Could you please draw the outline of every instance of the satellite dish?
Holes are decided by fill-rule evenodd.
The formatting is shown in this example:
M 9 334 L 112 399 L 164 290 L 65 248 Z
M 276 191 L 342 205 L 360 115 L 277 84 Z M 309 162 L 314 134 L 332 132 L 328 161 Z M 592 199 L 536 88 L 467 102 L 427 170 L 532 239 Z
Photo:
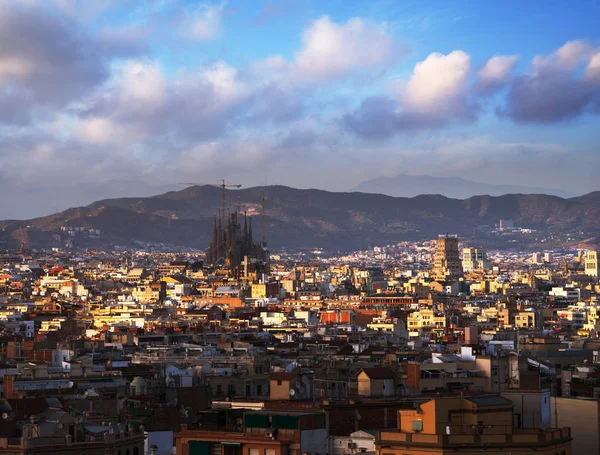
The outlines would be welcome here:
M 289 392 L 289 396 L 293 397 L 296 393 L 295 389 L 290 389 Z

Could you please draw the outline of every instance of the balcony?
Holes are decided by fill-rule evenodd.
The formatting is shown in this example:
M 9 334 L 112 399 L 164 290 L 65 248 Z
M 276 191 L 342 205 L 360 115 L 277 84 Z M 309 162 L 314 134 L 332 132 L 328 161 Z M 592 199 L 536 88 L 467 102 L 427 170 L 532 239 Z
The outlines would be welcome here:
M 74 442 L 68 438 L 58 436 L 27 438 L 0 438 L 0 448 L 17 450 L 22 449 L 26 449 L 38 451 L 47 448 L 47 452 L 54 451 L 61 452 L 61 448 L 78 449 L 83 453 L 86 449 L 90 449 L 98 447 L 119 445 L 130 443 L 143 443 L 145 437 L 143 433 L 117 433 L 109 434 L 108 433 L 101 435 L 86 435 L 85 440 Z
M 424 447 L 429 446 L 455 448 L 468 446 L 479 447 L 492 447 L 519 446 L 543 447 L 551 444 L 566 443 L 571 440 L 570 428 L 544 430 L 538 429 L 515 429 L 512 434 L 453 434 L 447 435 L 411 433 L 404 433 L 397 431 L 381 431 L 376 434 L 376 444 L 381 447 L 406 446 Z

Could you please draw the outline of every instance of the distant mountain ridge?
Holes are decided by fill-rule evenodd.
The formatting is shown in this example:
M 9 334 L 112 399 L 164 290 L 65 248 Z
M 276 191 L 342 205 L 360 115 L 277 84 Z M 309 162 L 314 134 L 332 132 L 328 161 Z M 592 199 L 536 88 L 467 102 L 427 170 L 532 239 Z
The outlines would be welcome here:
M 499 185 L 477 182 L 458 177 L 437 177 L 425 175 L 414 176 L 403 174 L 392 177 L 380 177 L 363 182 L 352 189 L 352 191 L 358 191 L 367 193 L 382 194 L 395 197 L 413 197 L 425 194 L 440 194 L 450 198 L 464 199 L 478 195 L 499 196 L 509 194 L 542 194 L 553 195 L 565 198 L 574 197 L 574 193 L 559 189 L 539 188 L 526 186 L 506 185 Z
M 577 239 L 594 244 L 600 232 L 600 192 L 569 199 L 548 195 L 509 194 L 497 197 L 485 195 L 460 200 L 437 195 L 423 195 L 407 198 L 357 192 L 344 193 L 309 189 L 298 189 L 282 186 L 269 186 L 226 191 L 228 209 L 245 211 L 253 217 L 255 238 L 260 236 L 260 210 L 263 191 L 268 195 L 266 226 L 267 241 L 275 248 L 320 248 L 348 251 L 409 240 L 433 239 L 440 233 L 455 233 L 467 240 L 475 234 L 477 244 L 511 248 L 537 244 L 549 249 Z M 138 247 L 145 242 L 164 244 L 166 248 L 173 246 L 203 249 L 207 247 L 212 233 L 213 218 L 221 204 L 221 189 L 209 186 L 194 186 L 178 191 L 172 191 L 157 196 L 107 199 L 95 202 L 85 207 L 74 208 L 48 216 L 22 221 L 5 221 L 0 236 L 0 245 L 14 246 L 20 243 L 37 248 L 62 247 L 68 239 L 60 226 L 79 226 L 102 231 L 99 238 L 77 236 L 71 239 L 75 248 L 107 248 L 115 245 Z M 477 227 L 495 225 L 501 219 L 513 219 L 516 225 L 538 230 L 536 234 L 523 239 L 490 234 L 490 229 Z M 547 243 L 540 243 L 547 236 Z

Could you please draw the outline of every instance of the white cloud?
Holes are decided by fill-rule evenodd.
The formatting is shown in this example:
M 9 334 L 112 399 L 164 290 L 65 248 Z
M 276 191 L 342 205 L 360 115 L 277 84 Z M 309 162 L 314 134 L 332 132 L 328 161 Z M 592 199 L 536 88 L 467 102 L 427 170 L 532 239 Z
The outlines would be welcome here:
M 478 78 L 477 85 L 478 90 L 484 93 L 490 93 L 504 86 L 508 81 L 511 72 L 514 68 L 519 58 L 518 56 L 494 56 L 488 60 L 488 61 L 477 73 Z
M 182 32 L 185 37 L 197 41 L 208 41 L 217 37 L 221 31 L 221 21 L 225 5 L 222 3 L 217 5 L 209 4 L 203 4 L 198 6 L 197 10 L 192 13 L 184 22 Z
M 470 56 L 462 51 L 456 50 L 447 55 L 432 53 L 422 62 L 417 63 L 402 95 L 402 107 L 405 112 L 420 116 L 441 120 L 450 120 L 453 115 L 464 117 L 467 112 L 466 99 L 467 80 L 470 68 Z
M 600 84 L 600 52 L 596 52 L 592 57 L 589 62 L 587 66 L 584 74 L 584 78 L 588 81 L 595 84 Z
M 534 60 L 534 66 L 538 67 L 550 63 L 557 63 L 564 67 L 571 68 L 575 67 L 590 57 L 593 48 L 586 42 L 582 40 L 574 40 L 566 43 L 553 54 L 551 54 L 548 58 L 540 57 L 536 57 Z
M 300 76 L 310 81 L 318 82 L 330 80 L 345 75 L 348 71 L 368 69 L 381 64 L 389 57 L 393 49 L 392 39 L 386 29 L 385 25 L 372 23 L 356 17 L 341 25 L 332 22 L 326 15 L 312 23 L 303 35 L 303 47 L 296 57 L 294 68 Z
M 137 143 L 149 149 L 163 150 L 176 144 L 178 149 L 189 146 L 196 141 L 215 138 L 223 134 L 226 126 L 247 114 L 252 107 L 249 101 L 256 92 L 257 88 L 245 82 L 241 77 L 237 69 L 223 62 L 217 62 L 198 70 L 180 71 L 168 79 L 159 63 L 149 60 L 128 60 L 114 70 L 112 79 L 77 109 L 81 121 L 74 120 L 78 137 L 88 143 L 98 144 Z
M 398 99 L 394 100 L 389 97 L 372 97 L 365 99 L 357 111 L 344 115 L 343 120 L 345 126 L 355 134 L 368 139 L 386 139 L 401 131 L 411 131 L 422 128 L 437 127 L 452 122 L 474 120 L 477 106 L 469 101 L 468 79 L 470 68 L 470 56 L 462 51 L 456 50 L 447 55 L 432 53 L 423 61 L 416 64 L 410 78 L 403 88 L 399 82 L 391 84 Z
M 227 104 L 235 101 L 248 95 L 251 88 L 240 79 L 238 70 L 223 61 L 219 61 L 207 68 L 201 73 L 201 77 L 207 81 L 214 91 L 216 96 L 222 103 Z
M 118 95 L 122 108 L 130 112 L 135 112 L 139 115 L 149 115 L 154 113 L 161 109 L 166 101 L 167 81 L 159 64 L 151 61 L 130 60 L 125 63 L 119 72 L 117 89 Z
M 92 117 L 83 120 L 80 125 L 79 130 L 79 137 L 82 141 L 90 144 L 101 145 L 113 144 L 117 143 L 122 144 L 130 144 L 143 138 L 145 134 L 141 131 L 131 125 L 122 125 L 108 118 Z

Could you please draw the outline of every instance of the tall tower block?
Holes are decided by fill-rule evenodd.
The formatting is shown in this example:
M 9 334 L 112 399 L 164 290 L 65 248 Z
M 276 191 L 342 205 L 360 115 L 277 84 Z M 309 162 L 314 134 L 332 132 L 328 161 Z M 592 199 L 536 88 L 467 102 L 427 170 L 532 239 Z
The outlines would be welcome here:
M 455 278 L 461 276 L 463 271 L 461 261 L 459 256 L 458 237 L 450 235 L 440 235 L 438 238 L 433 270 L 434 278 L 439 279 Z

